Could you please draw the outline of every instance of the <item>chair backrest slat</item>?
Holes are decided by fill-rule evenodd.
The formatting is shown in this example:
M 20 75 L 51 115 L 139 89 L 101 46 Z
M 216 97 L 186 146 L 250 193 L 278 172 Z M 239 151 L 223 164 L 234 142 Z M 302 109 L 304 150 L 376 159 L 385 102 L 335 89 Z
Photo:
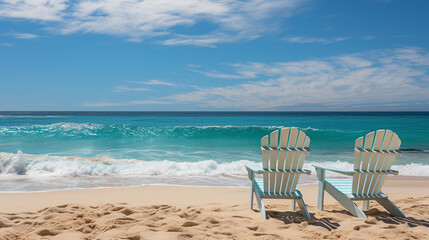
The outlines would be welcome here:
M 382 155 L 381 157 L 380 155 L 377 163 L 374 169 L 376 170 L 374 171 L 381 171 L 384 169 L 382 168 L 386 166 L 386 159 L 387 161 L 393 156 L 391 155 Z
M 368 167 L 371 156 L 371 154 L 367 152 L 364 152 L 363 155 L 361 165 L 361 169 L 359 170 L 364 170 L 364 171 L 368 170 Z
M 287 180 L 282 183 L 286 185 L 286 187 L 284 191 L 289 193 L 293 191 L 295 191 L 295 189 L 292 190 L 291 185 L 292 187 L 292 183 L 294 179 L 298 174 L 287 173 L 285 176 L 285 180 Z
M 304 148 L 308 148 L 310 144 L 310 138 L 307 136 L 305 139 Z
M 397 149 L 396 146 L 398 142 L 398 140 L 400 141 L 398 136 L 395 132 L 392 137 L 391 141 L 388 147 L 388 151 L 394 151 L 399 149 L 400 143 Z
M 283 178 L 282 174 L 275 174 L 276 182 L 276 183 L 280 183 L 282 180 L 282 176 Z M 279 192 L 281 191 L 281 184 L 275 184 L 274 188 L 274 192 L 278 193 Z
M 282 130 L 281 128 L 280 141 L 280 148 L 287 148 L 288 145 L 289 135 L 290 128 L 283 128 Z
M 290 133 L 288 148 L 291 149 L 296 147 L 296 144 L 299 131 L 297 128 L 291 128 Z
M 392 139 L 393 133 L 391 130 L 386 130 L 386 132 L 383 144 L 381 148 L 382 151 L 386 151 L 388 148 L 390 144 Z
M 361 165 L 362 155 L 356 154 L 355 153 L 354 166 L 354 170 L 359 170 Z M 356 139 L 355 143 L 355 147 L 359 149 L 363 149 L 363 137 L 358 137 L 360 138 Z
M 381 148 L 382 143 L 384 138 L 385 132 L 385 130 L 377 130 L 372 150 L 380 150 Z
M 285 152 L 286 154 L 285 162 L 284 167 L 284 168 L 280 170 L 282 170 L 286 169 L 287 170 L 296 170 L 292 168 L 292 167 L 294 156 L 295 155 L 291 152 Z
M 365 142 L 364 147 L 365 150 L 372 150 L 373 142 L 375 133 L 373 132 L 369 133 L 368 133 L 365 138 Z
M 382 174 L 376 174 L 378 175 L 374 176 L 375 180 L 374 178 L 374 183 L 372 189 L 368 194 L 374 194 L 379 193 L 379 191 L 381 184 L 384 180 L 384 176 L 386 175 Z
M 279 148 L 278 147 L 278 130 L 274 131 L 270 134 L 270 148 L 275 149 Z M 272 169 L 277 169 L 277 152 L 270 152 L 270 159 L 269 168 Z
M 304 132 L 301 131 L 298 137 L 297 144 L 296 143 L 296 148 L 303 148 L 306 136 L 305 134 L 300 134 Z
M 308 145 L 309 147 L 310 139 L 303 131 L 301 131 L 296 128 L 283 128 L 280 130 L 273 131 L 270 135 L 265 136 L 261 139 L 262 157 L 262 162 L 263 169 L 269 171 L 263 173 L 264 185 L 264 192 L 274 193 L 279 193 L 294 192 L 298 181 L 300 174 L 288 172 L 280 172 L 284 170 L 301 170 L 306 156 L 309 152 Z
M 280 143 L 279 145 L 281 149 L 283 149 L 287 148 L 289 137 L 289 133 L 290 129 L 288 128 L 282 128 L 280 134 Z M 286 153 L 284 152 L 279 152 L 278 159 L 278 168 L 285 168 Z
M 365 138 L 361 137 L 355 140 L 354 170 L 361 172 L 353 176 L 352 193 L 355 194 L 378 194 L 380 192 L 385 180 L 385 175 L 384 171 L 390 170 L 395 158 L 399 155 L 398 151 L 401 144 L 401 141 L 396 134 L 390 130 L 378 130 L 375 132 L 368 133 Z
M 359 186 L 358 187 L 360 176 L 362 174 L 356 174 L 353 176 L 352 189 L 352 193 L 354 193 L 359 192 L 357 191 Z
M 279 131 L 277 130 L 273 131 L 270 135 L 270 147 L 274 149 L 277 149 L 278 145 L 278 135 Z
M 269 152 L 267 151 L 262 151 L 262 163 L 263 169 L 268 169 L 269 167 L 268 162 L 269 156 Z M 268 146 L 268 136 L 264 136 L 261 140 L 261 147 L 263 148 L 267 148 Z M 268 175 L 264 173 L 263 176 L 264 189 L 268 188 Z

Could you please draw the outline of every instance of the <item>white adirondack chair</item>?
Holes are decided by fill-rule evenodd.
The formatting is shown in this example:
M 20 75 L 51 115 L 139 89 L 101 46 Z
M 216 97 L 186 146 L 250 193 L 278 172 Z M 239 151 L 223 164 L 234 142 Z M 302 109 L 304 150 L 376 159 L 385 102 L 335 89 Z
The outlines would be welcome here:
M 324 197 L 324 191 L 326 191 L 349 211 L 353 215 L 357 217 L 366 219 L 367 217 L 361 209 L 356 205 L 354 201 L 359 200 L 363 200 L 363 209 L 368 210 L 370 200 L 375 200 L 394 216 L 405 217 L 401 210 L 394 204 L 387 197 L 381 190 L 388 174 L 396 175 L 400 172 L 390 169 L 396 157 L 401 155 L 400 148 L 401 142 L 397 134 L 389 130 L 378 130 L 375 132 L 368 133 L 365 138 L 360 136 L 355 142 L 354 159 L 354 171 L 346 170 L 314 165 L 315 166 L 319 182 L 318 195 L 318 209 L 323 211 Z M 325 170 L 332 171 L 353 177 L 350 179 L 325 179 Z
M 288 199 L 292 199 L 292 211 L 295 210 L 296 201 L 297 201 L 303 215 L 311 221 L 311 218 L 307 210 L 300 191 L 296 189 L 299 178 L 301 174 L 310 174 L 311 170 L 302 169 L 305 158 L 310 152 L 308 148 L 310 143 L 310 139 L 304 132 L 294 128 L 283 128 L 280 132 L 280 142 L 279 139 L 279 130 L 272 132 L 268 138 L 268 134 L 261 139 L 262 159 L 262 168 L 249 165 L 245 166 L 248 172 L 248 176 L 251 181 L 250 209 L 253 209 L 253 193 L 255 195 L 260 211 L 264 219 L 267 219 L 262 198 Z M 262 174 L 262 178 L 256 178 L 256 174 Z

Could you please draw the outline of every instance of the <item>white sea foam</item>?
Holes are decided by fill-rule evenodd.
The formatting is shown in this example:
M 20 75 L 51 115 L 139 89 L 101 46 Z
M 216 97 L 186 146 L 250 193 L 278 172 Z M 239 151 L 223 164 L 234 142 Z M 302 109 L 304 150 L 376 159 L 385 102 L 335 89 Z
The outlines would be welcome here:
M 178 162 L 165 160 L 163 161 L 144 161 L 132 159 L 116 159 L 105 157 L 93 157 L 89 158 L 81 157 L 69 157 L 42 155 L 27 155 L 18 150 L 18 154 L 8 153 L 0 153 L 0 175 L 13 174 L 18 175 L 22 174 L 31 175 L 71 176 L 114 175 L 142 175 L 151 176 L 158 175 L 179 177 L 177 176 L 204 175 L 208 176 L 213 175 L 244 175 L 245 171 L 242 165 L 255 162 L 244 160 L 227 163 L 219 163 L 213 160 L 209 160 L 194 162 Z
M 0 118 L 30 118 L 34 119 L 41 118 L 41 119 L 46 118 L 66 118 L 70 116 L 53 115 L 0 115 Z
M 88 157 L 66 156 L 34 155 L 25 154 L 18 150 L 18 153 L 0 153 L 0 172 L 1 192 L 47 191 L 64 189 L 110 187 L 140 186 L 146 184 L 206 186 L 232 186 L 243 187 L 249 184 L 244 164 L 252 164 L 260 167 L 260 162 L 244 160 L 222 163 L 212 160 L 206 160 L 194 162 L 156 161 L 145 161 L 133 159 L 118 159 L 106 157 Z M 428 176 L 429 170 L 429 165 L 411 163 L 407 165 L 395 165 L 394 169 L 399 170 L 402 176 Z M 303 167 L 312 170 L 312 176 L 302 176 L 299 184 L 308 184 L 318 182 L 312 164 L 316 162 L 306 162 Z M 352 169 L 352 163 L 339 161 L 317 163 L 317 164 L 345 169 Z M 341 175 L 328 172 L 327 177 L 340 177 Z
M 27 155 L 18 150 L 18 153 L 0 153 L 0 175 L 31 175 L 35 176 L 39 175 L 58 176 L 86 176 L 109 175 L 127 175 L 164 176 L 169 177 L 192 176 L 212 176 L 217 175 L 240 176 L 245 176 L 247 173 L 243 165 L 248 164 L 261 165 L 253 161 L 244 160 L 222 163 L 212 160 L 206 160 L 194 162 L 178 162 L 166 160 L 160 161 L 145 161 L 133 159 L 117 159 L 106 157 L 80 157 L 40 155 Z M 429 165 L 411 163 L 406 165 L 394 165 L 394 169 L 400 171 L 401 175 L 408 176 L 429 176 Z M 353 163 L 339 161 L 333 162 L 306 162 L 304 165 L 305 168 L 313 170 L 312 164 L 328 166 L 344 169 L 353 169 Z M 338 176 L 334 174 L 330 176 Z
M 67 135 L 83 134 L 86 135 L 96 135 L 93 131 L 103 127 L 103 125 L 87 123 L 54 123 L 56 124 L 42 125 L 20 126 L 0 126 L 0 134 L 32 134 L 50 134 L 61 133 Z
M 354 133 L 367 132 L 368 130 L 351 131 L 345 131 L 334 129 L 321 129 L 313 128 L 310 126 L 306 127 L 308 128 L 303 128 L 295 127 L 298 128 L 304 131 L 308 131 L 321 132 L 331 132 L 348 133 Z

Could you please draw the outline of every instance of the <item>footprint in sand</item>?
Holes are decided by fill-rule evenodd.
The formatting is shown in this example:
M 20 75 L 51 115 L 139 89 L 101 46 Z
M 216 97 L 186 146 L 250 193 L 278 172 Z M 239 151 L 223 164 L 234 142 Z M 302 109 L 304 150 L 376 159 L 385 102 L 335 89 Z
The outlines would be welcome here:
M 175 226 L 170 226 L 166 228 L 166 231 L 169 232 L 182 232 L 184 231 L 180 228 Z
M 275 234 L 258 233 L 257 233 L 252 234 L 256 237 L 259 237 L 264 236 L 264 240 L 266 236 L 267 237 L 271 237 L 269 238 L 267 239 L 271 239 L 270 238 L 273 239 L 280 239 L 280 236 Z
M 40 236 L 53 236 L 57 235 L 57 233 L 49 229 L 43 229 L 36 232 L 36 234 L 38 234 Z
M 393 225 L 389 225 L 385 227 L 381 227 L 384 229 L 394 229 L 398 227 Z
M 188 221 L 182 224 L 183 227 L 191 227 L 196 226 L 199 224 L 191 221 Z
M 234 235 L 230 232 L 214 232 L 214 234 L 220 235 L 218 234 L 222 235 L 230 236 Z
M 136 212 L 128 208 L 124 208 L 124 209 L 120 211 L 122 213 L 127 216 L 132 214 Z
M 194 235 L 188 234 L 181 234 L 176 238 L 179 240 L 191 239 L 193 236 Z
M 255 231 L 257 231 L 258 227 L 259 226 L 255 226 L 249 227 L 250 226 L 246 227 L 250 230 Z
M 212 224 L 219 224 L 220 223 L 217 219 L 210 217 L 208 218 L 207 218 L 203 221 L 210 222 Z
M 183 212 L 185 213 L 179 214 L 179 217 L 184 218 L 189 220 L 193 220 L 194 219 L 197 217 L 197 214 L 189 213 Z

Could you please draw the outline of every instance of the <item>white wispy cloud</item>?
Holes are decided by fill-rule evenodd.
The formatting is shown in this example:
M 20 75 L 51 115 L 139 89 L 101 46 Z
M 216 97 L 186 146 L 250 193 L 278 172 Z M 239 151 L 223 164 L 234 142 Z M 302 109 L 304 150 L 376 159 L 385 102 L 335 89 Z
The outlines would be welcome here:
M 134 91 L 150 91 L 149 89 L 143 88 L 136 88 L 124 86 L 119 86 L 115 87 L 113 91 L 118 92 Z
M 232 74 L 224 73 L 216 71 L 207 72 L 203 71 L 201 71 L 193 69 L 188 69 L 191 71 L 203 74 L 203 75 L 214 78 L 232 79 L 236 79 L 247 78 L 246 75 L 236 74 Z
M 358 104 L 365 104 L 379 106 L 388 106 L 388 104 L 400 104 L 404 102 L 424 102 L 428 100 L 429 84 L 428 72 L 429 68 L 429 52 L 423 49 L 413 47 L 390 50 L 380 50 L 361 53 L 344 55 L 329 58 L 292 62 L 234 64 L 235 69 L 233 75 L 245 74 L 261 80 L 254 80 L 239 84 L 222 87 L 213 87 L 203 88 L 190 92 L 170 96 L 165 98 L 180 103 L 195 103 L 203 107 L 213 107 L 223 109 L 275 109 L 294 106 L 304 105 L 345 107 Z
M 283 38 L 284 41 L 294 43 L 322 43 L 327 44 L 329 43 L 340 42 L 348 39 L 348 37 L 341 37 L 323 38 L 306 37 L 302 36 L 289 36 Z
M 394 109 L 406 110 L 407 106 L 419 104 L 428 105 L 429 79 L 429 51 L 420 48 L 409 47 L 405 48 L 377 50 L 302 61 L 265 63 L 257 62 L 240 63 L 231 65 L 234 69 L 233 73 L 216 76 L 222 78 L 228 75 L 241 76 L 252 79 L 247 82 L 220 87 L 209 87 L 193 86 L 196 90 L 169 96 L 159 96 L 153 99 L 147 99 L 139 101 L 119 102 L 85 103 L 84 105 L 90 107 L 105 107 L 154 104 L 190 104 L 199 108 L 241 110 L 273 110 L 295 108 L 293 109 L 322 110 L 371 110 Z M 201 72 L 205 76 L 216 77 L 212 75 Z
M 187 64 L 186 67 L 191 68 L 200 68 L 201 66 L 202 65 L 194 64 Z
M 86 107 L 114 107 L 121 106 L 140 105 L 168 104 L 172 104 L 172 102 L 171 101 L 155 100 L 140 100 L 142 101 L 138 101 L 118 102 L 106 102 L 92 103 L 84 102 L 82 105 Z
M 65 11 L 71 2 L 67 0 L 2 0 L 0 3 L 0 17 L 5 17 L 14 18 L 35 20 L 50 21 L 60 21 L 64 20 Z
M 0 43 L 1 47 L 2 46 L 10 47 L 14 45 L 11 43 Z
M 138 42 L 149 38 L 158 37 L 161 44 L 170 45 L 191 45 L 212 47 L 219 43 L 224 43 L 257 38 L 269 31 L 273 31 L 280 27 L 279 23 L 284 19 L 299 13 L 309 0 L 250 0 L 246 1 L 228 0 L 182 0 L 178 1 L 164 0 L 82 0 L 78 1 L 58 0 L 5 0 L 0 3 L 0 17 L 22 19 L 39 20 L 51 30 L 62 34 L 83 33 L 90 33 L 123 36 L 130 41 Z M 211 24 L 210 30 L 199 35 L 187 35 L 178 31 L 176 27 L 190 28 L 199 23 Z M 276 21 L 268 21 L 273 18 Z
M 38 38 L 39 36 L 35 34 L 25 33 L 12 33 L 11 35 L 15 37 L 15 38 L 22 39 L 31 39 Z
M 148 81 L 125 81 L 128 83 L 141 84 L 150 85 L 154 85 L 171 86 L 176 86 L 176 84 L 165 81 L 157 80 L 150 80 Z
M 210 33 L 212 34 L 196 35 L 185 35 L 177 34 L 170 38 L 160 42 L 164 45 L 191 45 L 203 47 L 215 47 L 219 43 L 225 43 L 234 42 L 241 39 L 252 39 L 257 36 L 245 35 L 247 36 L 238 35 L 234 36 L 230 34 L 224 33 Z

